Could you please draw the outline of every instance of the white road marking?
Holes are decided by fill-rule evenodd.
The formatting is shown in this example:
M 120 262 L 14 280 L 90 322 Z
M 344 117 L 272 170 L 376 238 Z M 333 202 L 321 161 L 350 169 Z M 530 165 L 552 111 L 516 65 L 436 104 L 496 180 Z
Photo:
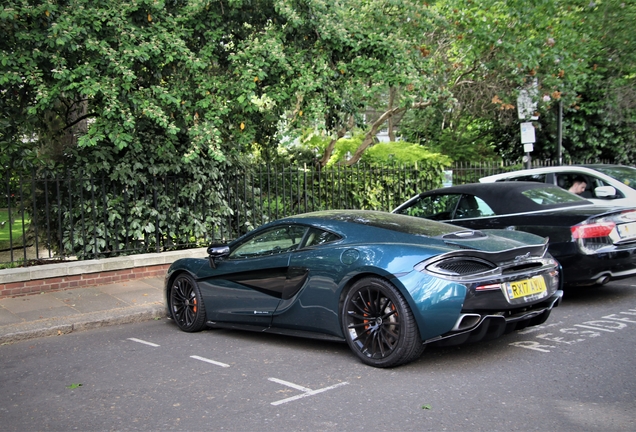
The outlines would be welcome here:
M 140 339 L 134 338 L 128 338 L 128 340 L 129 340 L 147 345 L 154 347 L 159 347 L 160 345 L 146 341 Z
M 294 388 L 300 391 L 306 392 L 310 392 L 312 390 L 310 389 L 290 382 L 275 378 L 268 378 L 268 380 L 274 382 L 290 387 Z
M 520 341 L 516 342 L 513 342 L 508 345 L 524 348 L 546 353 L 551 352 L 548 348 L 555 348 L 555 346 L 542 344 L 538 342 L 534 341 Z
M 575 327 L 585 328 L 598 331 L 602 331 L 614 333 L 614 330 L 607 329 L 585 325 L 579 324 L 574 324 Z
M 227 368 L 228 367 L 231 365 L 220 362 L 209 359 L 203 357 L 197 356 L 189 356 L 194 359 L 195 359 L 208 363 L 223 367 Z
M 627 323 L 632 323 L 636 324 L 636 321 L 633 320 L 628 318 L 617 316 L 616 314 L 613 314 L 605 316 L 602 318 L 619 321 Z M 621 314 L 624 314 L 626 312 L 621 312 Z
M 286 381 L 275 378 L 268 378 L 269 380 L 304 392 L 298 395 L 271 403 L 273 405 L 278 405 L 282 404 L 303 398 L 317 394 L 348 384 L 348 382 L 342 382 L 325 388 L 314 390 Z
M 629 310 L 603 316 L 601 319 L 586 321 L 580 324 L 573 324 L 572 327 L 551 330 L 555 333 L 546 333 L 536 334 L 535 337 L 544 341 L 555 342 L 559 344 L 571 345 L 601 336 L 601 332 L 612 333 L 629 327 L 629 324 L 636 324 L 636 309 L 627 309 Z M 546 353 L 551 352 L 550 348 L 556 348 L 556 345 L 549 345 L 535 341 L 519 341 L 508 344 L 516 347 L 528 349 Z M 550 327 L 559 326 L 564 323 L 562 321 L 546 325 L 541 325 L 517 332 L 524 335 L 544 330 Z

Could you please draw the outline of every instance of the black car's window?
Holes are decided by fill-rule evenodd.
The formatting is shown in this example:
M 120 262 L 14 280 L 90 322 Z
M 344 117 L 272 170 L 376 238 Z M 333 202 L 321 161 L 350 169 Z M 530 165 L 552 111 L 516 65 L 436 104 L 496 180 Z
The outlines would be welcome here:
M 310 228 L 303 246 L 304 247 L 316 246 L 334 241 L 339 240 L 341 237 L 333 233 L 318 229 L 314 228 Z
M 531 175 L 527 175 L 515 177 L 508 177 L 497 181 L 527 181 L 545 183 L 546 181 L 546 174 L 535 174 Z
M 451 194 L 447 195 L 437 195 L 425 196 L 414 202 L 413 205 L 405 209 L 402 209 L 399 213 L 417 217 L 435 220 L 450 220 L 455 209 L 462 195 L 460 194 Z
M 551 187 L 547 188 L 540 187 L 536 188 L 528 189 L 521 192 L 523 195 L 540 205 L 549 205 L 567 203 L 578 203 L 586 200 L 585 199 L 577 195 L 571 193 L 566 190 L 559 188 Z
M 240 245 L 230 253 L 229 258 L 232 259 L 269 255 L 292 251 L 297 249 L 304 235 L 308 228 L 303 226 L 294 225 L 288 226 L 279 226 L 275 227 L 256 235 Z
M 474 218 L 485 216 L 492 216 L 496 214 L 481 198 L 471 195 L 463 194 L 457 206 L 453 219 Z

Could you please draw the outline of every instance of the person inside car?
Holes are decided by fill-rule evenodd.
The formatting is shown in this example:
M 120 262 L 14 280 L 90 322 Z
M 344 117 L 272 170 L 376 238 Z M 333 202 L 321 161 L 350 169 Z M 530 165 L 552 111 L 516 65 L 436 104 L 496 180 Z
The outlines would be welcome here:
M 582 194 L 586 189 L 587 185 L 586 181 L 582 176 L 579 176 L 575 177 L 572 184 L 568 190 L 573 193 L 577 194 L 578 195 Z

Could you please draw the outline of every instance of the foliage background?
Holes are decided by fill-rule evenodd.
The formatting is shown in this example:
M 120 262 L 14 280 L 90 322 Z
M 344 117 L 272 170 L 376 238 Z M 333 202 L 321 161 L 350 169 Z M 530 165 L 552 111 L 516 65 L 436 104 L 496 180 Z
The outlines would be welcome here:
M 145 208 L 140 200 L 134 237 L 147 243 L 157 235 L 144 220 L 163 220 L 158 226 L 166 235 L 221 224 L 241 206 L 257 213 L 259 209 L 227 187 L 230 181 L 265 165 L 307 165 L 313 167 L 417 163 L 436 177 L 443 165 L 453 162 L 517 160 L 522 156 L 516 100 L 522 88 L 531 93 L 536 103 L 537 142 L 532 157 L 557 160 L 558 108 L 563 111 L 563 155 L 564 159 L 608 159 L 634 165 L 636 147 L 633 138 L 636 127 L 636 49 L 632 30 L 636 17 L 636 0 L 555 1 L 551 0 L 442 0 L 426 2 L 415 0 L 220 0 L 103 0 L 4 0 L 0 7 L 0 175 L 11 185 L 22 174 L 36 172 L 75 179 L 99 178 L 112 185 L 101 201 L 105 210 L 116 222 L 122 194 L 152 188 L 159 178 L 176 177 L 181 183 L 176 193 L 158 195 L 162 211 Z M 68 228 L 93 210 L 80 207 L 81 199 L 63 208 Z M 387 128 L 391 143 L 377 144 L 376 133 Z M 88 179 L 70 195 L 94 191 Z M 196 202 L 206 202 L 205 214 L 187 210 Z M 76 249 L 85 247 L 68 231 L 67 240 Z

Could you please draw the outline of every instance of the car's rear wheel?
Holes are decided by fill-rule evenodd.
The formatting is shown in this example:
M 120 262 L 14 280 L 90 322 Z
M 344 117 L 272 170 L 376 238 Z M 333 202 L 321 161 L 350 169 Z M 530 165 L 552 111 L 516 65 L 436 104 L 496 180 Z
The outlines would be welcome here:
M 374 277 L 369 277 L 357 281 L 351 288 L 346 295 L 341 313 L 341 320 L 345 337 L 350 348 L 364 363 L 376 367 L 393 367 L 410 362 L 420 357 L 424 349 L 414 317 L 405 299 L 393 285 L 382 279 Z
M 201 293 L 197 283 L 190 275 L 184 273 L 177 276 L 174 280 L 171 285 L 169 296 L 170 302 L 170 313 L 172 318 L 181 330 L 188 332 L 196 332 L 205 328 L 205 308 L 202 299 Z

